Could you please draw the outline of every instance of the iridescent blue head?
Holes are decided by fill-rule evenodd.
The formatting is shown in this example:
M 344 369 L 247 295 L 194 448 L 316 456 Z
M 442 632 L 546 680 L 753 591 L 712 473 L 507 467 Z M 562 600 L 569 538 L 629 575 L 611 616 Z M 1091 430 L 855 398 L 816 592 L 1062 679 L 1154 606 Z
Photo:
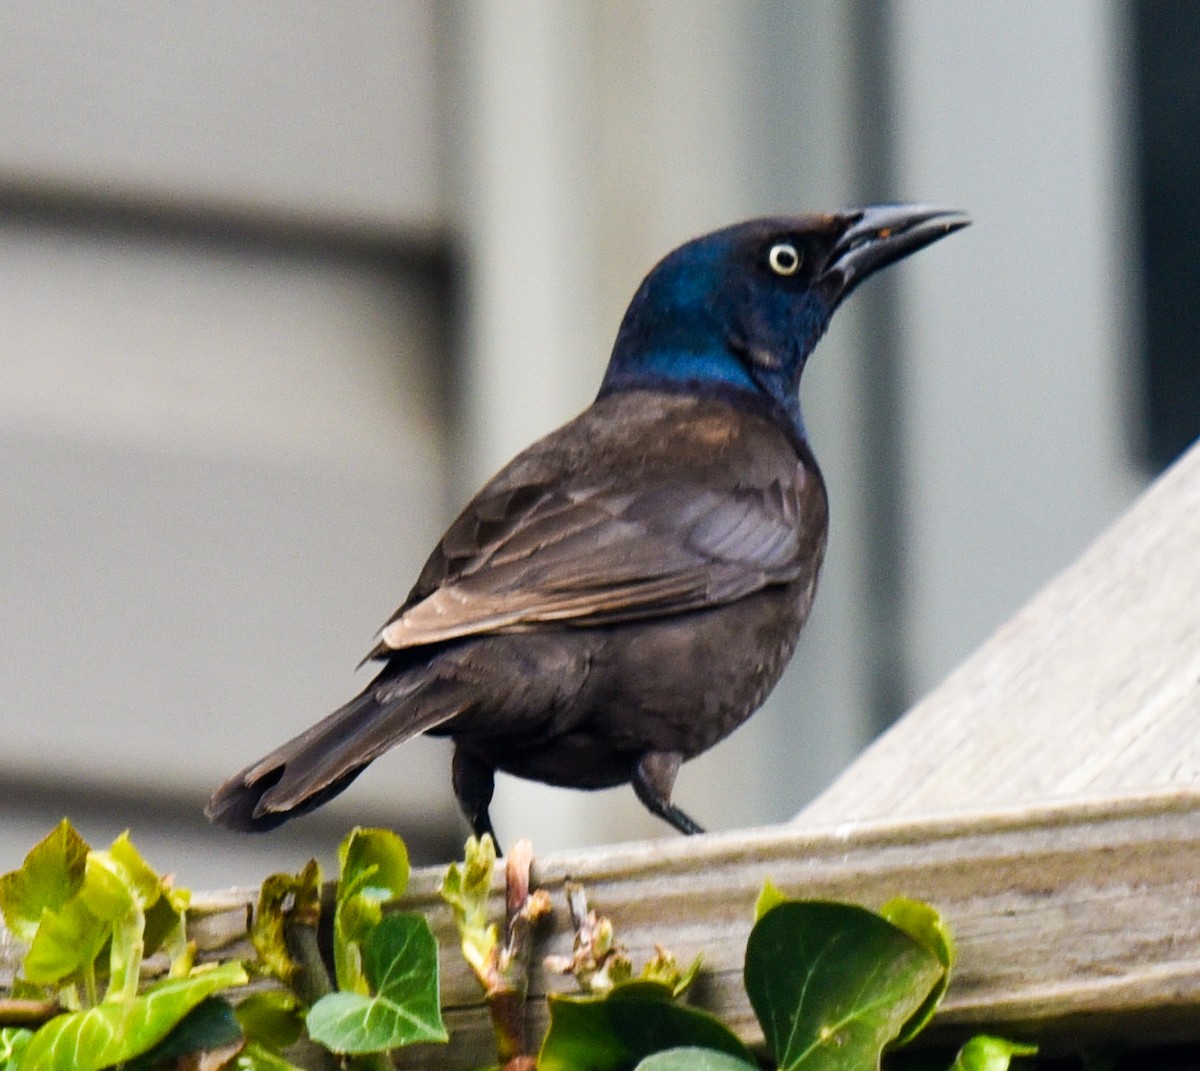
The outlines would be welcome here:
M 600 394 L 644 388 L 726 395 L 769 406 L 803 439 L 798 390 L 804 365 L 841 301 L 867 276 L 969 223 L 964 214 L 925 206 L 873 206 L 825 215 L 750 220 L 703 236 L 672 251 L 646 276 L 630 304 L 620 328 Z

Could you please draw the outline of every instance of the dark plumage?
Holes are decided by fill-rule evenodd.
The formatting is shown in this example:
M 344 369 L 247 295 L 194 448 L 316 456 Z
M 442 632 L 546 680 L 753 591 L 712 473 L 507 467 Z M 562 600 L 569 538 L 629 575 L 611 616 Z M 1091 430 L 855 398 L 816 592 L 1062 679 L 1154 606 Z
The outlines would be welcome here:
M 805 437 L 797 395 L 802 368 L 842 298 L 867 275 L 967 224 L 963 215 L 925 207 L 885 206 L 818 216 L 754 220 L 703 236 L 670 253 L 643 281 L 624 318 L 598 399 L 576 419 L 526 449 L 484 487 L 447 531 L 368 658 L 385 663 L 373 682 L 347 705 L 229 780 L 207 804 L 209 818 L 234 829 L 264 830 L 326 802 L 386 749 L 420 732 L 454 738 L 453 782 L 456 794 L 476 833 L 489 832 L 494 770 L 566 787 L 599 788 L 630 782 L 647 808 L 687 834 L 700 828 L 670 800 L 678 766 L 726 736 L 756 710 L 781 675 L 811 607 L 826 540 L 827 504 L 823 480 Z

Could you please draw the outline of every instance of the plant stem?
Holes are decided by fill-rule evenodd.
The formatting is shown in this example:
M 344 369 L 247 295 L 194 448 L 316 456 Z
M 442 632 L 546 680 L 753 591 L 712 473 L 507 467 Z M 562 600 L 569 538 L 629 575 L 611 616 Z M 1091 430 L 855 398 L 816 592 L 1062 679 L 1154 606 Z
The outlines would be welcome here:
M 531 842 L 523 839 L 515 844 L 506 863 L 506 922 L 504 947 L 500 950 L 494 981 L 488 986 L 486 997 L 497 1041 L 498 1053 L 505 1071 L 525 1071 L 534 1067 L 535 1061 L 525 1050 L 524 1032 L 526 998 L 532 949 L 532 928 L 550 909 L 548 895 L 540 890 L 530 894 L 530 877 L 533 856 Z
M 56 999 L 42 999 L 2 998 L 0 1002 L 0 1026 L 17 1026 L 36 1027 L 67 1010 Z
M 302 923 L 286 925 L 285 935 L 288 951 L 301 968 L 291 986 L 304 1003 L 310 1006 L 323 996 L 335 990 L 319 949 L 316 926 Z
M 87 962 L 82 969 L 82 976 L 84 987 L 84 998 L 85 1004 L 88 1008 L 95 1007 L 98 1002 L 98 994 L 94 962 Z

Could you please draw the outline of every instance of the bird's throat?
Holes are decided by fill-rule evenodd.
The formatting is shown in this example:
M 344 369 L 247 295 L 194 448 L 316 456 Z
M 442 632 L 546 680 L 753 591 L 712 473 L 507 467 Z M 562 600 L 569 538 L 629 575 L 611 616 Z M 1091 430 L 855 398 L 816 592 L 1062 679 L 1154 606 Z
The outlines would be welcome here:
M 758 390 L 759 386 L 751 375 L 742 360 L 723 347 L 715 346 L 707 350 L 684 349 L 666 349 L 648 354 L 646 360 L 646 371 L 655 378 L 688 383 L 693 385 L 711 382 L 748 390 Z

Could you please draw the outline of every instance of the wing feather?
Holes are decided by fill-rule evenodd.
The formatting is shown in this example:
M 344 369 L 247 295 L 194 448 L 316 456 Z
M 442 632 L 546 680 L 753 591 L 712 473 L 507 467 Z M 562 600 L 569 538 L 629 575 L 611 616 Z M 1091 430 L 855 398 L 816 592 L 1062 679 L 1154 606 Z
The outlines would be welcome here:
M 424 592 L 420 583 L 408 602 L 382 630 L 380 644 L 372 656 L 484 632 L 526 629 L 557 621 L 585 627 L 704 608 L 736 599 L 766 586 L 793 580 L 803 566 L 796 491 L 775 481 L 763 488 L 735 487 L 723 491 L 693 483 L 661 483 L 618 492 L 579 486 L 566 493 L 531 488 L 490 497 L 466 510 L 444 539 L 435 582 Z

